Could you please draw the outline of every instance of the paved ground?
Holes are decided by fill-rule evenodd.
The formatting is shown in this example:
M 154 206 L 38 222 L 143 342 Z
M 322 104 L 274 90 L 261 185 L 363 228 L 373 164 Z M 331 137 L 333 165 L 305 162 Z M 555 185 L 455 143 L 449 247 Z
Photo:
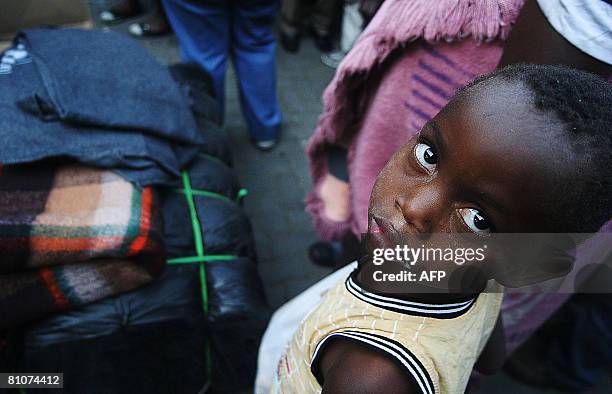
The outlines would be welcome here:
M 333 76 L 334 71 L 321 64 L 318 53 L 310 41 L 305 41 L 298 55 L 287 54 L 283 50 L 278 50 L 278 90 L 284 118 L 283 136 L 279 147 L 271 153 L 260 153 L 249 144 L 247 132 L 240 113 L 236 83 L 233 72 L 228 73 L 226 127 L 234 145 L 235 167 L 242 184 L 250 191 L 245 203 L 245 209 L 253 224 L 260 259 L 259 268 L 271 306 L 277 307 L 328 273 L 325 269 L 318 268 L 309 263 L 306 251 L 309 244 L 316 239 L 309 217 L 303 210 L 303 199 L 310 186 L 310 182 L 304 152 L 306 142 L 316 125 L 322 106 L 320 98 L 323 90 Z M 501 374 L 486 379 L 476 393 L 500 393 L 533 394 L 541 392 L 518 384 L 506 376 Z M 176 39 L 172 36 L 142 40 L 143 45 L 163 63 L 172 63 L 179 60 Z M 612 383 L 609 379 L 589 394 L 609 393 Z M 103 9 L 108 0 L 90 0 L 94 15 Z M 128 29 L 124 24 L 113 28 L 124 32 Z

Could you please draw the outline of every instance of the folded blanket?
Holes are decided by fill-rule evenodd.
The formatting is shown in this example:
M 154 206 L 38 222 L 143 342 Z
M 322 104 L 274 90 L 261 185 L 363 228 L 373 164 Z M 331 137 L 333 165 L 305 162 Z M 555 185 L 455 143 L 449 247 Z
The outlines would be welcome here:
M 0 162 L 13 165 L 48 159 L 69 158 L 86 165 L 103 168 L 112 168 L 123 177 L 142 186 L 166 185 L 180 175 L 180 169 L 193 160 L 206 140 L 201 127 L 195 120 L 191 110 L 193 100 L 188 91 L 173 80 L 168 70 L 156 61 L 139 43 L 118 33 L 90 30 L 41 28 L 21 32 L 15 39 L 12 47 L 0 55 L 9 66 L 0 72 Z
M 0 293 L 0 329 L 13 327 L 53 312 L 67 309 L 131 290 L 150 282 L 161 273 L 165 260 L 157 198 L 151 188 L 139 189 L 112 172 L 77 165 L 57 166 L 39 164 L 0 167 Z

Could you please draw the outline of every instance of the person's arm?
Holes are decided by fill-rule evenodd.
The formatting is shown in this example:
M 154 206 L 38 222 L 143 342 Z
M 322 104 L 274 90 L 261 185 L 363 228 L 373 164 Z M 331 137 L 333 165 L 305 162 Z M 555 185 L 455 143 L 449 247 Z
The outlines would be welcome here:
M 505 336 L 503 326 L 502 318 L 500 314 L 497 319 L 495 326 L 483 350 L 474 367 L 479 372 L 489 375 L 498 372 L 502 367 L 504 363 L 506 355 Z
M 340 339 L 333 342 L 325 349 L 320 362 L 320 368 L 323 379 L 322 394 L 370 394 L 379 393 L 416 394 L 421 392 L 399 367 L 390 359 L 379 353 L 364 346 Z
M 548 64 L 558 64 L 565 65 L 595 73 L 607 78 L 612 74 L 612 66 L 602 62 L 590 56 L 573 45 L 563 37 L 551 26 L 535 0 L 528 0 L 524 6 L 508 38 L 498 67 L 502 67 L 510 64 L 521 63 Z

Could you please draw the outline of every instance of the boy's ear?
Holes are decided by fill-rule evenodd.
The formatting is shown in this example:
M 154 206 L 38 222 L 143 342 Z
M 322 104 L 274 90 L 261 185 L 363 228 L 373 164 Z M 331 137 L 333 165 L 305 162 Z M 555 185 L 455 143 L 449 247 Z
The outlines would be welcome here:
M 492 260 L 489 276 L 505 286 L 511 288 L 527 286 L 563 277 L 570 273 L 574 265 L 577 242 L 570 234 L 501 234 L 497 243 L 499 249 Z
M 462 266 L 452 271 L 449 278 L 449 287 L 453 292 L 468 293 L 478 293 L 482 292 L 488 280 L 494 278 L 490 278 L 487 272 L 482 265 L 472 264 Z
M 509 270 L 502 272 L 494 272 L 492 278 L 504 286 L 511 288 L 524 287 L 564 277 L 572 271 L 574 260 L 574 256 L 567 255 L 554 259 L 550 259 L 534 267 L 520 267 L 523 269 Z

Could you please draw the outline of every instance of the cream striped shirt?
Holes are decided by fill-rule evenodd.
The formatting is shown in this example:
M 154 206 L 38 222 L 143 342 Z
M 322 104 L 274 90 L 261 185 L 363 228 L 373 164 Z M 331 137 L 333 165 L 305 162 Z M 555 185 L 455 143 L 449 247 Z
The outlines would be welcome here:
M 474 365 L 493 329 L 501 306 L 502 294 L 501 286 L 494 282 L 490 282 L 485 292 L 473 297 L 446 304 L 432 304 L 405 300 L 371 293 L 361 288 L 354 280 L 355 272 L 331 289 L 323 298 L 319 306 L 305 318 L 279 361 L 272 393 L 321 393 L 320 374 L 318 368 L 319 357 L 333 338 L 340 338 L 358 343 L 383 352 L 401 367 L 417 388 L 424 394 L 444 393 L 463 393 Z

